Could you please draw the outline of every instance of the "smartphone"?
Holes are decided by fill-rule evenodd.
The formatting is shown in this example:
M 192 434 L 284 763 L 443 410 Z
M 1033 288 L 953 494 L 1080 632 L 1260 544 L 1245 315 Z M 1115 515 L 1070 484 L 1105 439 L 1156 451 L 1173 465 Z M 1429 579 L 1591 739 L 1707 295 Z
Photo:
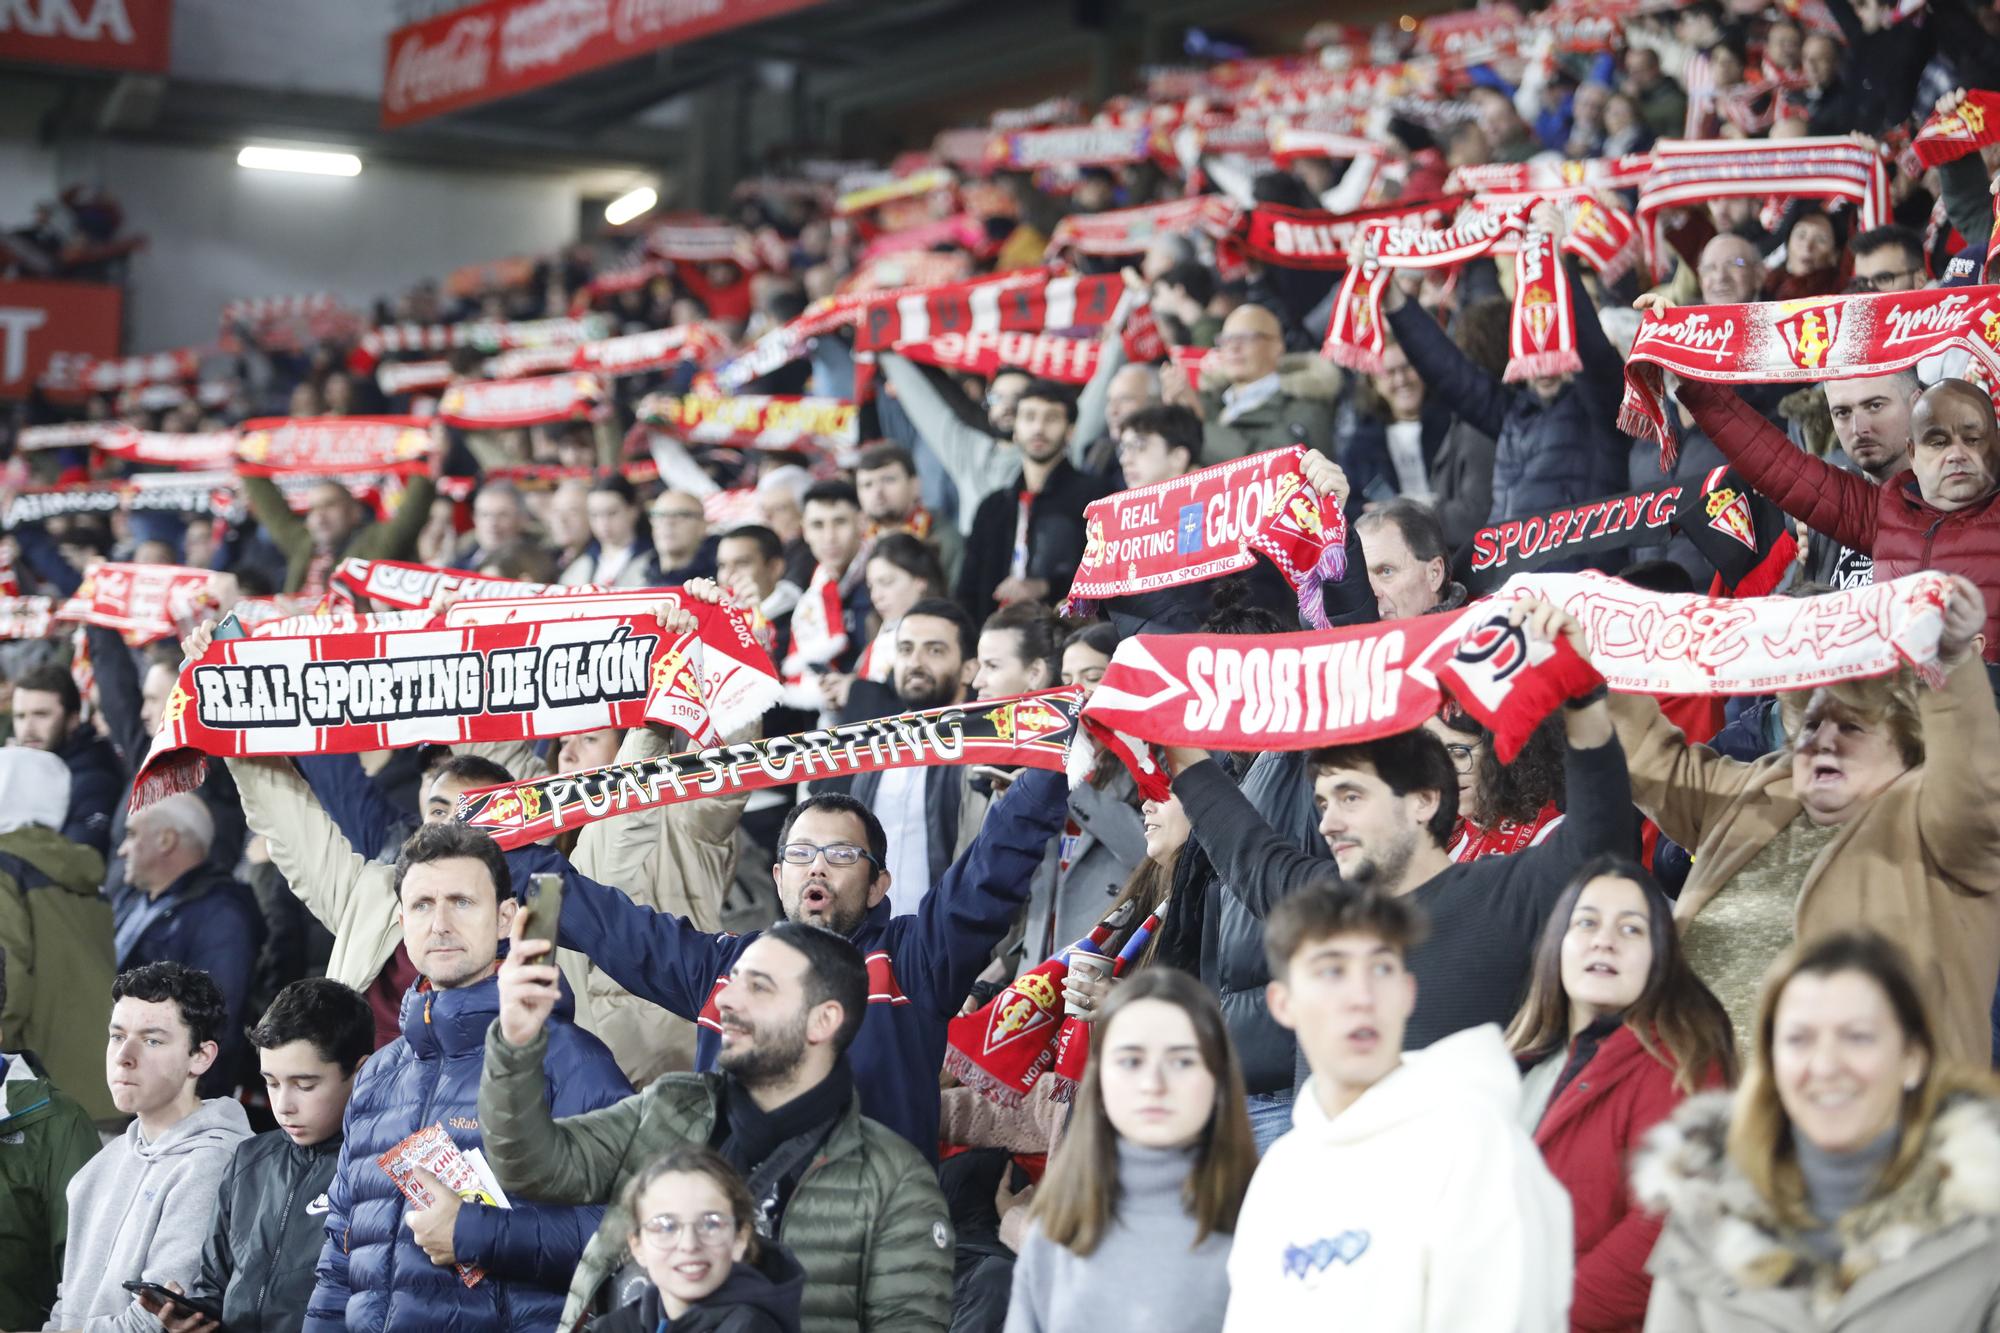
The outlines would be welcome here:
M 218 622 L 212 636 L 213 641 L 248 638 L 248 631 L 235 611 L 231 611 Z
M 547 940 L 553 948 L 557 937 L 563 893 L 563 876 L 553 873 L 540 873 L 532 876 L 525 890 L 521 910 L 525 915 L 523 940 Z M 553 957 L 545 956 L 541 961 L 552 963 Z
M 141 1280 L 130 1280 L 122 1283 L 122 1288 L 136 1295 L 147 1295 L 161 1302 L 212 1320 L 221 1325 L 222 1313 L 218 1304 L 178 1293 L 163 1285 Z

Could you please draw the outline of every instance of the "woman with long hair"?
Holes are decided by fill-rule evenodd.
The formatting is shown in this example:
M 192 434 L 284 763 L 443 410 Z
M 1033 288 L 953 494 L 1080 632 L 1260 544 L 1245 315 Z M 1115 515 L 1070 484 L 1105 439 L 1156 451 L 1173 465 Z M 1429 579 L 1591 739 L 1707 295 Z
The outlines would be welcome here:
M 636 488 L 622 476 L 610 474 L 599 477 L 591 486 L 584 502 L 590 541 L 563 570 L 558 581 L 566 586 L 595 585 L 624 588 L 646 586 L 647 565 L 655 555 Z
M 711 1147 L 690 1145 L 669 1150 L 635 1174 L 620 1193 L 618 1207 L 629 1229 L 627 1243 L 632 1259 L 652 1281 L 639 1298 L 590 1323 L 595 1333 L 650 1333 L 669 1328 L 674 1333 L 798 1333 L 805 1273 L 784 1245 L 757 1236 L 755 1203 L 740 1175 Z
M 1575 1276 L 1570 1318 L 1573 1330 L 1600 1333 L 1641 1329 L 1650 1287 L 1644 1264 L 1660 1232 L 1660 1219 L 1637 1207 L 1625 1178 L 1626 1157 L 1647 1131 L 1667 1117 L 1686 1097 L 1705 1087 L 1724 1086 L 1733 1078 L 1736 1062 L 1728 1014 L 1690 969 L 1674 929 L 1671 905 L 1647 871 L 1623 858 L 1604 855 L 1581 866 L 1554 905 L 1535 951 L 1526 1000 L 1506 1033 L 1524 1072 L 1522 1116 L 1549 1168 L 1570 1194 L 1575 1231 Z
M 1733 1333 L 1737 1330 L 1840 1330 L 1845 1333 L 2000 1329 L 2000 1104 L 1991 1075 L 1940 1063 L 1941 1036 L 1902 949 L 1871 931 L 1844 931 L 1805 942 L 1780 960 L 1767 981 L 1757 1015 L 1754 1062 L 1737 1094 L 1694 1097 L 1651 1135 L 1634 1162 L 1633 1188 L 1645 1207 L 1666 1213 L 1665 1229 L 1648 1265 L 1654 1276 L 1646 1333 Z
M 1015 1267 L 1006 1333 L 1095 1333 L 1107 1327 L 1143 1328 L 1152 1333 L 1207 1333 L 1221 1328 L 1228 1300 L 1226 1262 L 1238 1212 L 1257 1160 L 1246 1111 L 1243 1082 L 1218 1004 L 1198 980 L 1171 968 L 1144 968 L 1119 984 L 1093 1029 L 1091 1058 L 1076 1099 L 1068 1132 L 1051 1161 L 1032 1211 L 1033 1227 Z
M 951 595 L 935 546 L 904 531 L 891 531 L 877 538 L 867 552 L 863 574 L 873 612 L 874 634 L 858 662 L 854 674 L 860 678 L 878 682 L 890 680 L 894 661 L 894 633 L 905 612 L 926 598 Z
M 1453 704 L 1422 724 L 1443 743 L 1458 775 L 1460 816 L 1451 836 L 1450 851 L 1453 861 L 1466 862 L 1516 852 L 1541 843 L 1561 824 L 1565 797 L 1561 719 L 1553 716 L 1534 730 L 1511 764 L 1500 762 L 1489 730 Z

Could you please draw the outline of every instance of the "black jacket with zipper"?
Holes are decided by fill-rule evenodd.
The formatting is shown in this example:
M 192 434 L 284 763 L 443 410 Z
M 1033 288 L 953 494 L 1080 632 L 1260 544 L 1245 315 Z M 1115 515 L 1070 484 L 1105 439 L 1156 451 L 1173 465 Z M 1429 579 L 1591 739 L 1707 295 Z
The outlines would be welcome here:
M 334 1176 L 342 1140 L 340 1134 L 306 1148 L 296 1144 L 280 1129 L 248 1138 L 236 1149 L 219 1188 L 199 1274 L 189 1289 L 191 1295 L 221 1304 L 228 1333 L 295 1333 L 301 1326 L 315 1283 L 315 1266 L 326 1240 L 327 1192 Z

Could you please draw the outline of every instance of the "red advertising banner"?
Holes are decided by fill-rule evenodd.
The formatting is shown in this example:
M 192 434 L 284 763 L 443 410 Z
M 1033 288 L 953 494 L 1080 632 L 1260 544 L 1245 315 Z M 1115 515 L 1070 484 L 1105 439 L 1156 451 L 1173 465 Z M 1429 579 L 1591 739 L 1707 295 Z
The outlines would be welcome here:
M 807 8 L 820 0 L 488 0 L 397 29 L 389 38 L 381 123 L 391 129 L 439 114 L 521 93 L 652 51 Z
M 0 61 L 63 65 L 164 74 L 168 67 L 172 0 L 8 0 L 0 5 Z
M 0 280 L 0 399 L 26 396 L 39 379 L 59 363 L 74 365 L 118 356 L 123 292 L 110 284 Z M 0 5 L 0 22 L 11 11 Z

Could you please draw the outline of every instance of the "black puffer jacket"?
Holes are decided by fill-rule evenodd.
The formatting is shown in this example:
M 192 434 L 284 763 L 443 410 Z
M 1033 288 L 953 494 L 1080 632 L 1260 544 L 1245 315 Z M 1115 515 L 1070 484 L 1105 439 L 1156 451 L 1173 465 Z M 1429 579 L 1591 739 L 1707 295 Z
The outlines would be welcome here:
M 673 1333 L 800 1333 L 800 1303 L 806 1274 L 785 1246 L 766 1240 L 755 1264 L 737 1262 L 721 1287 L 669 1324 Z M 591 1322 L 592 1333 L 655 1333 L 665 1313 L 658 1289 L 649 1287 L 640 1299 Z
M 296 1144 L 281 1130 L 273 1130 L 243 1141 L 236 1149 L 219 1188 L 210 1234 L 204 1244 L 200 1273 L 189 1288 L 191 1296 L 222 1304 L 225 1326 L 233 1333 L 293 1333 L 301 1326 L 315 1283 L 315 1267 L 326 1238 L 327 1191 L 333 1179 L 342 1141 L 340 1134 L 306 1148 Z

